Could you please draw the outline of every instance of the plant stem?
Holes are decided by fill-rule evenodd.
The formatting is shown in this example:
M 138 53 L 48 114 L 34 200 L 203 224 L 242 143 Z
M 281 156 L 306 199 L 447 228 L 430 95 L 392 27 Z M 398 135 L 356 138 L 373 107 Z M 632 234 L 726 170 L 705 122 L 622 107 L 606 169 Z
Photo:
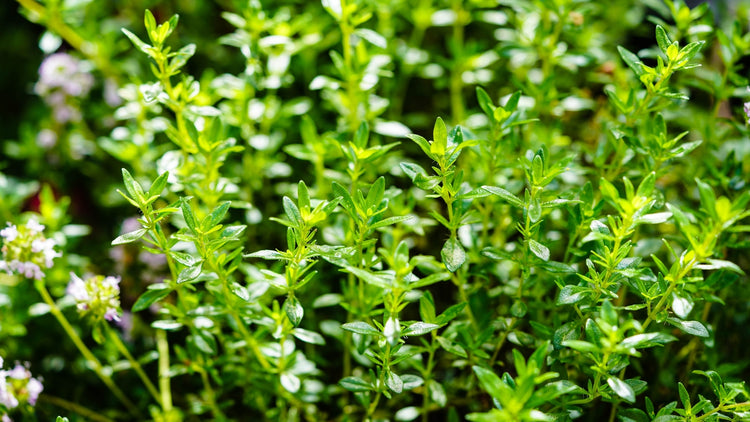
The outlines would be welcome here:
M 34 284 L 44 301 L 49 307 L 51 312 L 61 325 L 66 333 L 89 364 L 97 375 L 116 397 L 127 407 L 129 412 L 134 415 L 140 415 L 138 408 L 127 397 L 104 371 L 101 363 L 93 354 L 87 346 L 86 346 L 54 302 L 45 285 L 43 280 L 37 280 Z
M 453 26 L 453 57 L 454 61 L 450 77 L 450 91 L 451 109 L 453 120 L 456 124 L 462 123 L 464 119 L 465 109 L 463 95 L 463 82 L 462 78 L 464 67 L 463 59 L 464 37 L 464 14 L 468 13 L 462 9 L 463 0 L 452 0 L 452 8 L 456 17 Z
M 164 407 L 157 390 L 142 368 L 139 362 L 134 358 L 120 338 L 118 334 L 107 324 L 107 329 L 113 342 L 117 348 L 127 360 L 128 360 L 132 367 L 140 378 L 151 395 L 154 399 Z
M 156 330 L 157 349 L 159 358 L 158 357 L 159 379 L 159 386 L 161 397 L 162 410 L 166 415 L 172 411 L 172 405 L 170 368 L 169 346 L 166 331 L 162 330 Z
M 40 395 L 38 399 L 41 402 L 45 402 L 61 408 L 78 414 L 88 420 L 99 422 L 113 422 L 115 421 L 102 415 L 98 412 L 78 404 L 59 397 L 49 395 L 45 393 Z
M 111 63 L 99 54 L 95 45 L 87 41 L 72 28 L 66 24 L 62 18 L 58 14 L 56 9 L 51 10 L 43 5 L 33 0 L 17 0 L 18 3 L 31 14 L 34 15 L 31 20 L 34 21 L 34 17 L 38 18 L 47 28 L 58 35 L 72 47 L 81 53 L 96 64 L 97 68 L 110 78 L 119 79 L 118 71 L 117 73 Z

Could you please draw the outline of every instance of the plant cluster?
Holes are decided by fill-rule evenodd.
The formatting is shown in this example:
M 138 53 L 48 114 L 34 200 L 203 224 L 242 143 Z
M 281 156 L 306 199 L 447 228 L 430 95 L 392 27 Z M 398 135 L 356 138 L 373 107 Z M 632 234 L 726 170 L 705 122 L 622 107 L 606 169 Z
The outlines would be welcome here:
M 115 5 L 88 1 L 18 0 L 20 13 L 41 27 L 39 73 L 31 91 L 40 98 L 21 119 L 16 137 L 3 143 L 0 158 L 0 359 L 27 361 L 0 373 L 1 420 L 150 420 L 168 422 L 203 420 L 350 421 L 669 421 L 750 420 L 750 358 L 745 351 L 750 296 L 747 292 L 750 150 L 749 3 L 740 1 L 719 10 L 705 4 L 691 9 L 682 0 L 605 2 L 582 0 L 382 0 L 143 2 Z

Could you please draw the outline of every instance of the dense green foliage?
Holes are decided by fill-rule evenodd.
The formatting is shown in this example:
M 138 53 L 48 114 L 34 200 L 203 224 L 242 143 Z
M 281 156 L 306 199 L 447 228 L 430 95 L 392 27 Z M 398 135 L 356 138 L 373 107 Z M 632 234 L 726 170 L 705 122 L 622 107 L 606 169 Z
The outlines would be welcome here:
M 750 420 L 749 296 L 745 271 L 749 267 L 750 92 L 748 78 L 750 6 L 744 1 L 713 11 L 706 4 L 691 9 L 681 1 L 492 0 L 152 1 L 117 2 L 17 0 L 20 13 L 40 28 L 20 50 L 41 63 L 18 121 L 0 153 L 0 416 L 17 420 L 68 420 L 481 421 L 691 421 Z

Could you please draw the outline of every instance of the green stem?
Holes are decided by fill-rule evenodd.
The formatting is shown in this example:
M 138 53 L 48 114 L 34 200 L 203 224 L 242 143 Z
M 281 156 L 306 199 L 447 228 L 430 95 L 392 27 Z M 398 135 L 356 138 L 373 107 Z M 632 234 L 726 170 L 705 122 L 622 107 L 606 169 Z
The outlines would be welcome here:
M 158 353 L 159 383 L 159 387 L 161 399 L 162 409 L 165 414 L 169 414 L 172 410 L 171 380 L 170 373 L 170 365 L 169 346 L 166 331 L 162 330 L 156 330 L 157 349 Z
M 199 371 L 204 389 L 206 394 L 206 399 L 211 410 L 213 417 L 214 421 L 225 421 L 226 417 L 217 405 L 216 400 L 216 396 L 215 392 L 212 387 L 209 379 L 208 374 L 202 364 Z
M 462 76 L 464 68 L 463 56 L 464 40 L 464 14 L 468 12 L 463 10 L 463 0 L 452 0 L 452 8 L 456 18 L 453 25 L 453 33 L 452 40 L 454 44 L 453 56 L 454 60 L 450 77 L 450 91 L 451 109 L 453 120 L 456 124 L 462 123 L 464 119 L 465 109 L 463 94 L 463 83 Z
M 111 340 L 112 340 L 116 347 L 129 362 L 142 381 L 154 400 L 162 405 L 159 393 L 151 381 L 145 373 L 139 362 L 134 358 L 118 335 L 108 324 L 106 330 L 109 332 Z
M 128 409 L 131 414 L 140 416 L 138 408 L 127 397 L 104 371 L 100 362 L 83 342 L 65 317 L 54 302 L 45 285 L 43 280 L 37 280 L 34 284 L 44 301 L 49 307 L 51 312 L 61 325 L 66 333 L 89 364 L 97 375 L 110 390 Z
M 95 63 L 98 69 L 110 78 L 119 79 L 119 74 L 111 63 L 99 54 L 95 45 L 87 41 L 73 29 L 64 22 L 57 12 L 56 8 L 52 10 L 33 0 L 17 0 L 18 3 L 31 14 L 32 21 L 35 17 L 48 28 L 52 32 L 57 34 L 73 48 L 81 53 L 88 59 Z
M 428 360 L 426 365 L 422 374 L 424 381 L 422 411 L 422 422 L 428 422 L 429 402 L 430 400 L 428 384 L 432 377 L 431 377 L 434 365 L 434 359 L 436 348 L 436 343 L 437 335 L 435 331 L 431 331 L 431 342 L 428 351 Z
M 89 420 L 99 422 L 113 422 L 115 421 L 102 415 L 98 412 L 85 407 L 79 404 L 71 402 L 59 397 L 49 395 L 45 393 L 38 397 L 39 402 L 48 403 L 77 414 Z

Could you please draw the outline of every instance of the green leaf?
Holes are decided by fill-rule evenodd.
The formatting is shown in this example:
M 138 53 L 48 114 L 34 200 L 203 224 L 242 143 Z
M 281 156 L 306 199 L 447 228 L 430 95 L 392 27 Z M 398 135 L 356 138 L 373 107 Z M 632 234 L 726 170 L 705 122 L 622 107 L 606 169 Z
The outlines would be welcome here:
M 270 250 L 261 250 L 253 253 L 244 255 L 244 257 L 249 258 L 260 258 L 270 260 L 279 260 L 284 259 L 284 255 L 278 251 Z
M 387 41 L 385 37 L 378 33 L 372 30 L 364 28 L 357 28 L 353 33 L 375 46 L 383 49 L 387 49 Z
M 151 45 L 147 44 L 141 40 L 135 34 L 124 28 L 120 29 L 140 51 L 151 56 L 153 52 L 153 48 Z
M 450 272 L 454 272 L 460 268 L 466 260 L 466 252 L 456 237 L 451 237 L 445 243 L 441 251 L 442 260 L 446 267 Z
M 353 199 L 351 195 L 348 190 L 337 182 L 332 182 L 332 190 L 334 195 L 341 198 L 340 204 L 351 217 L 356 219 L 358 215 L 357 209 Z
M 192 266 L 203 260 L 186 253 L 174 251 L 170 250 L 169 252 L 170 256 L 172 256 L 174 260 L 183 265 L 187 267 Z
M 419 308 L 420 316 L 423 321 L 428 323 L 432 323 L 436 321 L 436 311 L 435 306 L 434 299 L 432 295 L 429 291 L 425 291 L 419 301 L 420 306 Z
M 560 293 L 556 302 L 557 305 L 573 304 L 585 299 L 590 295 L 591 289 L 587 287 L 583 286 L 566 285 L 561 289 Z
M 157 329 L 168 331 L 173 331 L 177 330 L 183 326 L 181 322 L 173 320 L 158 320 L 151 323 L 151 327 Z
M 697 321 L 685 321 L 669 317 L 671 318 L 667 318 L 667 322 L 685 332 L 692 335 L 705 338 L 709 337 L 709 333 L 707 329 L 701 322 Z
M 667 34 L 665 30 L 661 25 L 656 25 L 656 37 L 657 43 L 659 47 L 666 56 L 667 53 L 667 49 L 672 43 Z
M 493 118 L 494 114 L 495 107 L 490 97 L 484 89 L 478 86 L 477 85 L 476 90 L 478 102 L 481 108 L 488 117 Z
M 513 194 L 502 188 L 493 186 L 487 186 L 485 185 L 481 188 L 495 195 L 499 196 L 511 205 L 517 208 L 522 209 L 524 208 L 524 202 L 519 198 Z
M 437 337 L 438 342 L 442 348 L 448 352 L 460 357 L 464 358 L 468 357 L 466 350 L 460 345 L 442 336 Z
M 376 222 L 368 226 L 372 230 L 383 227 L 386 227 L 395 224 L 414 219 L 415 217 L 411 215 L 406 215 L 404 216 L 395 216 L 386 218 L 382 220 Z
M 385 178 L 381 175 L 371 186 L 368 192 L 367 196 L 365 200 L 365 204 L 366 208 L 372 208 L 378 206 L 383 200 L 384 193 L 385 187 Z
M 627 348 L 641 349 L 656 346 L 660 346 L 672 341 L 676 341 L 678 339 L 668 334 L 658 332 L 660 333 L 644 333 L 631 336 L 623 340 L 620 344 L 620 346 Z
M 561 343 L 562 346 L 571 348 L 580 352 L 584 352 L 597 353 L 601 350 L 598 347 L 592 343 L 586 341 L 578 340 L 566 340 Z
M 231 202 L 230 201 L 226 201 L 216 207 L 209 215 L 205 217 L 201 224 L 201 228 L 203 232 L 207 232 L 223 220 L 230 206 Z
M 382 336 L 382 333 L 373 327 L 369 324 L 365 322 L 359 321 L 354 321 L 356 322 L 346 323 L 341 326 L 342 329 L 353 332 L 358 334 L 376 336 Z
M 571 381 L 567 380 L 561 380 L 546 384 L 540 389 L 533 393 L 532 398 L 526 403 L 525 407 L 537 407 L 545 404 L 563 395 L 570 394 L 586 394 L 586 391 Z
M 548 261 L 550 256 L 550 252 L 548 248 L 542 244 L 533 239 L 529 239 L 529 248 L 533 254 L 544 261 Z
M 283 372 L 280 376 L 280 383 L 284 389 L 293 394 L 298 392 L 301 386 L 301 382 L 299 378 L 295 375 L 289 372 Z
M 356 146 L 362 149 L 366 147 L 369 136 L 369 127 L 366 121 L 363 121 L 359 126 L 354 135 L 353 142 Z
M 692 408 L 689 394 L 686 389 L 684 385 L 680 382 L 678 382 L 678 391 L 680 399 L 683 405 L 683 408 L 688 411 Z
M 304 310 L 300 301 L 296 297 L 292 296 L 287 298 L 284 303 L 282 308 L 286 314 L 293 326 L 297 327 L 301 321 L 304 315 Z
M 690 43 L 681 49 L 678 56 L 682 62 L 686 62 L 690 60 L 701 50 L 705 43 L 705 41 L 700 41 L 696 42 Z
M 190 267 L 184 268 L 179 274 L 177 279 L 177 283 L 180 284 L 189 281 L 193 280 L 198 277 L 201 273 L 202 269 L 202 262 L 199 263 Z
M 438 404 L 441 408 L 446 406 L 447 402 L 447 395 L 442 385 L 438 382 L 434 380 L 430 379 L 427 384 L 427 387 L 431 400 Z
M 420 135 L 414 134 L 410 134 L 406 136 L 416 143 L 422 150 L 425 154 L 431 158 L 434 158 L 430 150 L 430 145 L 428 141 Z
M 463 310 L 466 305 L 466 302 L 462 302 L 451 306 L 444 311 L 439 315 L 437 317 L 435 323 L 441 326 L 445 325 L 457 317 Z
M 142 227 L 141 229 L 121 235 L 114 239 L 111 243 L 112 246 L 117 245 L 129 243 L 133 242 L 139 239 L 147 233 L 148 229 Z
M 367 392 L 375 389 L 371 384 L 360 378 L 351 376 L 343 379 L 339 381 L 339 385 L 349 391 L 357 393 L 358 392 Z
M 362 269 L 346 265 L 348 266 L 343 267 L 348 271 L 367 283 L 385 289 L 390 289 L 392 286 L 392 278 L 385 276 L 373 273 L 367 270 Z
M 149 35 L 153 34 L 155 38 L 157 34 L 157 26 L 156 21 L 152 13 L 149 9 L 146 9 L 144 15 L 144 25 Z
M 529 218 L 532 223 L 536 223 L 541 219 L 542 213 L 542 208 L 541 203 L 538 198 L 539 197 L 534 197 L 531 201 L 528 208 L 528 212 Z
M 163 288 L 157 289 L 150 289 L 145 292 L 137 299 L 132 308 L 132 312 L 138 312 L 145 309 L 149 307 L 153 304 L 163 299 L 169 295 L 171 291 L 165 284 Z
M 284 210 L 289 220 L 293 226 L 299 228 L 303 227 L 304 223 L 303 219 L 299 210 L 296 204 L 288 197 L 284 196 L 282 200 Z
M 154 181 L 149 189 L 148 194 L 149 197 L 161 195 L 161 191 L 162 192 L 166 186 L 168 179 L 169 173 L 170 172 L 166 171 L 159 176 Z
M 472 368 L 480 382 L 484 390 L 492 397 L 502 403 L 507 400 L 511 400 L 514 395 L 511 387 L 506 384 L 493 372 L 485 368 L 478 366 L 473 366 Z
M 703 210 L 707 212 L 715 221 L 719 220 L 716 209 L 716 197 L 714 193 L 712 188 L 707 184 L 699 179 L 696 179 L 700 196 L 700 199 Z
M 433 130 L 433 141 L 430 147 L 430 152 L 435 155 L 439 157 L 443 157 L 446 153 L 447 150 L 448 134 L 446 126 L 443 120 L 439 116 L 435 123 Z
M 188 200 L 183 200 L 181 204 L 182 213 L 187 226 L 193 233 L 197 233 L 197 222 L 191 206 Z
M 403 380 L 396 374 L 388 369 L 386 377 L 386 384 L 394 393 L 400 394 L 403 390 Z
M 316 332 L 304 329 L 298 327 L 293 329 L 292 334 L 300 340 L 307 343 L 321 345 L 325 345 L 325 340 L 322 335 Z
M 616 394 L 624 400 L 630 403 L 635 403 L 635 393 L 631 386 L 622 380 L 616 377 L 612 376 L 608 376 L 607 383 L 613 391 Z
M 605 300 L 602 304 L 600 313 L 603 320 L 608 324 L 612 326 L 617 326 L 619 321 L 618 320 L 618 316 L 616 311 L 614 307 L 609 300 Z
M 415 322 L 402 330 L 402 335 L 409 336 L 419 336 L 435 330 L 441 326 L 435 324 L 423 322 Z
M 131 175 L 126 169 L 122 168 L 122 174 L 125 186 L 131 198 L 135 200 L 139 205 L 144 203 L 145 199 L 144 193 L 142 187 L 139 183 L 135 181 Z
M 639 78 L 647 72 L 642 68 L 640 59 L 633 53 L 626 49 L 621 46 L 617 46 L 620 55 L 625 62 L 633 71 Z

